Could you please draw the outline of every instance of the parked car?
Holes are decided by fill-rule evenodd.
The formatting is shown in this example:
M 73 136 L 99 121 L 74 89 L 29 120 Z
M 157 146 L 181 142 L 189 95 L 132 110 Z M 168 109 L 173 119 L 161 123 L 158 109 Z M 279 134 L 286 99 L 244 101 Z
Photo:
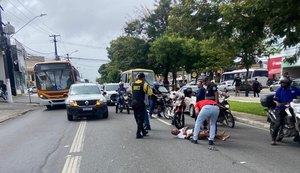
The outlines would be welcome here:
M 298 87 L 296 88 L 300 89 L 300 78 L 296 78 L 298 79 L 294 79 L 292 82 L 291 86 Z
M 108 105 L 115 105 L 115 104 L 117 101 L 118 92 L 117 91 L 119 87 L 119 84 L 117 83 L 105 83 L 107 84 L 103 84 L 103 88 L 102 91 L 106 93 L 105 95 L 107 102 Z
M 184 111 L 188 113 L 189 113 L 190 116 L 193 117 L 195 116 L 195 112 L 194 107 L 196 103 L 196 98 L 194 94 L 193 96 L 189 97 L 185 97 L 185 100 L 184 101 L 186 105 L 186 107 Z M 181 94 L 184 95 L 184 90 L 188 88 L 191 88 L 195 94 L 198 92 L 198 88 L 197 85 L 186 85 L 182 87 L 177 91 L 177 94 Z
M 235 89 L 233 85 L 232 87 L 232 82 L 234 81 L 230 80 L 228 81 L 224 81 L 219 83 L 217 86 L 219 90 L 225 92 L 229 91 L 233 91 Z
M 75 84 L 71 85 L 68 95 L 68 97 L 65 102 L 67 109 L 67 117 L 69 121 L 72 121 L 77 118 L 84 117 L 85 117 L 108 118 L 108 111 L 106 98 L 102 95 L 100 90 L 97 84 L 87 83 L 77 83 L 79 84 Z
M 280 86 L 279 81 L 278 81 L 274 82 L 274 83 L 270 85 L 269 89 L 271 90 L 269 91 L 273 91 L 271 92 L 278 90 L 276 89 L 280 88 Z

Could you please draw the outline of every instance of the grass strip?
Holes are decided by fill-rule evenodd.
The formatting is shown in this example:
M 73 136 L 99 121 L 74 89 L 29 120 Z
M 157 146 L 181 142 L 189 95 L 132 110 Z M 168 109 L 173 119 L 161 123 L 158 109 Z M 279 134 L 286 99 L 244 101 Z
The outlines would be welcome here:
M 230 105 L 230 109 L 233 111 L 241 112 L 246 113 L 262 116 L 266 116 L 266 112 L 264 107 L 259 103 L 249 102 L 230 101 L 228 101 Z

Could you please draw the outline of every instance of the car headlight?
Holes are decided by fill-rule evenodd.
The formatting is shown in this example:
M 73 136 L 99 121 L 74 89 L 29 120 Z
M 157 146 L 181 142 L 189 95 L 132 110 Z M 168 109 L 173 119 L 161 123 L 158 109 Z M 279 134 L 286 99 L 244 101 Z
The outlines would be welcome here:
M 45 95 L 39 94 L 39 97 L 42 99 L 47 99 L 47 97 L 43 96 Z
M 102 98 L 96 101 L 96 106 L 100 106 L 104 101 L 105 103 L 105 99 Z
M 74 107 L 78 107 L 78 105 L 76 101 L 70 100 L 69 104 Z

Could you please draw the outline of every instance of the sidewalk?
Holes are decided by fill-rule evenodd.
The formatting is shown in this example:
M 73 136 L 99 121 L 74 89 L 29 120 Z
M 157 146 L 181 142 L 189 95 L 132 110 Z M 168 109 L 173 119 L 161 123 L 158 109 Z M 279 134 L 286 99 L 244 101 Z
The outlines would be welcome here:
M 38 100 L 38 98 L 36 94 L 35 94 L 31 96 L 31 104 L 29 101 L 29 97 L 28 95 L 20 96 L 13 96 L 13 103 L 9 103 L 5 101 L 2 99 L 0 99 L 0 123 L 5 121 L 16 117 L 24 114 L 28 112 L 39 108 L 40 106 Z

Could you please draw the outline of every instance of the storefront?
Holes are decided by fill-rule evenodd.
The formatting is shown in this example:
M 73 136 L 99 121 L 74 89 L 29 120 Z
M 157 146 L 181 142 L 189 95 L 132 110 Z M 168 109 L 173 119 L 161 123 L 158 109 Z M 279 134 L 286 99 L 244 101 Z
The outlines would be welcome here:
M 293 64 L 290 64 L 284 61 L 284 58 L 282 61 L 282 71 L 283 73 L 288 72 L 291 77 L 294 78 L 300 78 L 300 57 L 298 57 L 297 62 Z M 297 45 L 297 46 L 286 50 L 284 53 L 283 58 L 285 57 L 289 57 L 295 54 L 299 51 L 300 51 L 299 48 L 300 50 L 300 44 Z
M 268 60 L 268 78 L 273 79 L 279 79 L 281 75 L 281 71 L 282 57 L 281 55 L 274 55 L 276 56 L 271 56 Z

